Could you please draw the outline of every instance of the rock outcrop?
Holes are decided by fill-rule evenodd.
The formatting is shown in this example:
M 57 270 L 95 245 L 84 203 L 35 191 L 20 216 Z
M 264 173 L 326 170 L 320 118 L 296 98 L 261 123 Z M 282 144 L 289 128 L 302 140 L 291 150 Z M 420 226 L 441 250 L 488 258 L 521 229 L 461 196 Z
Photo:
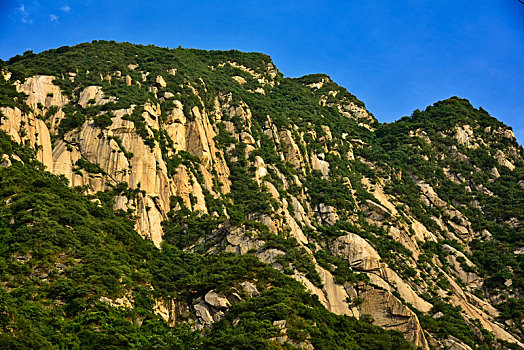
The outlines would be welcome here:
M 50 172 L 64 176 L 72 187 L 80 186 L 86 194 L 95 196 L 100 191 L 112 192 L 116 209 L 128 214 L 139 233 L 160 248 L 164 237 L 163 223 L 177 212 L 210 223 L 185 249 L 253 255 L 302 283 L 330 312 L 360 318 L 368 314 L 376 325 L 402 332 L 414 345 L 426 349 L 431 345 L 467 350 L 469 346 L 452 336 L 441 339 L 424 331 L 415 312 L 431 313 L 435 297 L 460 307 L 465 320 L 479 320 L 479 324 L 500 339 L 521 345 L 519 335 L 495 319 L 501 316 L 490 301 L 520 295 L 508 277 L 506 292 L 486 292 L 487 276 L 474 255 L 478 242 L 500 240 L 502 230 L 513 238 L 523 222 L 518 210 L 508 210 L 508 217 L 495 217 L 497 205 L 504 205 L 504 194 L 520 191 L 523 153 L 511 130 L 489 120 L 477 109 L 478 124 L 472 117 L 440 131 L 417 120 L 424 111 L 402 120 L 402 128 L 381 126 L 360 101 L 322 74 L 290 80 L 286 90 L 298 85 L 308 99 L 298 99 L 289 90 L 278 91 L 284 79 L 270 61 L 251 67 L 246 62 L 230 60 L 210 61 L 201 65 L 210 71 L 192 82 L 180 67 L 151 72 L 134 61 L 113 72 L 75 72 L 27 77 L 23 82 L 12 82 L 10 73 L 2 71 L 5 80 L 24 96 L 25 107 L 17 103 L 0 107 L 1 127 L 14 141 L 35 148 L 37 158 Z M 261 295 L 255 283 L 246 281 L 232 291 L 210 290 L 185 306 L 174 300 L 158 300 L 155 312 L 173 326 L 182 314 L 192 319 L 194 328 L 205 329 L 221 319 L 237 301 Z M 113 306 L 131 307 L 133 298 L 100 299 Z M 276 320 L 281 334 L 274 340 L 289 343 L 286 320 Z M 133 93 L 133 102 L 112 95 L 109 85 Z M 20 160 L 2 153 L 0 166 L 8 167 Z M 59 88 L 61 79 L 75 86 L 66 93 Z M 505 187 L 515 177 L 520 185 L 509 190 Z M 507 265 L 505 276 L 515 276 L 514 268 Z M 394 134 L 381 144 L 385 130 Z M 350 277 L 358 273 L 365 277 L 357 282 Z M 404 153 L 412 151 L 409 159 L 402 164 Z M 216 78 L 223 73 L 219 84 L 207 77 Z M 521 252 L 515 245 L 510 252 Z M 487 221 L 493 226 L 480 227 Z M 300 347 L 309 348 L 307 340 Z
M 415 313 L 412 311 L 393 295 L 385 291 L 368 287 L 364 287 L 359 292 L 360 305 L 358 307 L 360 314 L 370 315 L 376 324 L 389 329 L 394 329 L 401 332 L 415 345 L 429 350 L 429 346 Z

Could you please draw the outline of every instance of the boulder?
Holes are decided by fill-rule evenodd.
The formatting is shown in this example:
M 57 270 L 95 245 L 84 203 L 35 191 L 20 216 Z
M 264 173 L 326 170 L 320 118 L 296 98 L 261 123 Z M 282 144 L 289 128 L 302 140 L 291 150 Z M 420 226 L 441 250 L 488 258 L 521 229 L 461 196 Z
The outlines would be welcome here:
M 216 291 L 212 290 L 205 295 L 204 300 L 210 305 L 216 308 L 221 309 L 226 309 L 230 307 L 231 305 L 227 298 L 221 293 L 217 293 Z

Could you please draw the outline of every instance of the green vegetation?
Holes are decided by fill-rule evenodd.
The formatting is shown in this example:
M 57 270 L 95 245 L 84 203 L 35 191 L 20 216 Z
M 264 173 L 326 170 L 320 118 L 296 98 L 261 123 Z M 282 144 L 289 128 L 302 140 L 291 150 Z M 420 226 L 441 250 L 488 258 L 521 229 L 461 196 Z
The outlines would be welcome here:
M 365 322 L 357 321 L 353 318 L 336 316 L 322 308 L 313 308 L 305 306 L 310 303 L 317 304 L 317 300 L 309 294 L 292 295 L 283 288 L 278 287 L 270 290 L 260 298 L 251 298 L 247 303 L 240 303 L 232 307 L 225 319 L 221 321 L 212 329 L 211 336 L 218 342 L 210 348 L 215 349 L 241 349 L 254 348 L 275 349 L 279 348 L 275 343 L 252 340 L 278 335 L 278 328 L 272 325 L 271 320 L 287 320 L 287 334 L 290 339 L 298 343 L 308 339 L 315 349 L 408 349 L 413 348 L 404 341 L 399 333 L 393 332 L 382 335 L 377 328 Z M 236 327 L 232 327 L 236 318 L 241 320 Z M 252 337 L 245 337 L 245 334 L 252 334 Z
M 512 288 L 521 293 L 524 285 L 524 262 L 512 253 L 516 248 L 524 244 L 522 226 L 513 227 L 507 223 L 512 218 L 521 223 L 524 219 L 522 207 L 524 195 L 524 188 L 518 184 L 524 179 L 522 163 L 513 171 L 499 165 L 494 157 L 498 150 L 506 146 L 513 146 L 522 156 L 523 150 L 515 141 L 497 135 L 494 130 L 506 127 L 481 108 L 476 109 L 466 100 L 454 97 L 447 100 L 438 102 L 423 111 L 416 110 L 411 117 L 405 117 L 394 123 L 381 125 L 376 132 L 377 140 L 373 150 L 366 155 L 385 167 L 395 167 L 410 175 L 394 180 L 387 190 L 409 205 L 411 213 L 429 228 L 437 232 L 441 230 L 430 217 L 441 215 L 439 209 L 429 207 L 421 202 L 419 192 L 413 179 L 421 179 L 434 187 L 439 197 L 448 203 L 453 204 L 473 223 L 473 227 L 477 233 L 487 229 L 493 236 L 494 240 L 474 239 L 470 244 L 473 253 L 470 259 L 480 268 L 480 273 L 486 280 L 485 287 L 493 291 L 506 289 L 505 282 L 512 278 Z M 458 143 L 453 134 L 457 125 L 470 125 L 487 145 L 480 148 L 468 148 Z M 448 179 L 443 170 L 445 168 L 465 178 L 464 184 L 458 184 Z M 483 186 L 494 194 L 490 195 L 480 192 L 467 192 L 465 188 L 467 183 L 469 187 Z M 419 137 L 410 136 L 417 130 L 423 130 L 431 145 Z M 488 175 L 493 167 L 497 168 L 501 174 L 500 178 L 491 179 Z M 458 158 L 457 151 L 450 151 L 453 147 L 468 158 Z M 481 210 L 470 205 L 475 199 Z M 450 157 L 439 157 L 439 154 L 450 154 Z M 456 218 L 450 219 L 456 224 L 461 222 Z M 475 170 L 472 164 L 480 168 Z
M 496 305 L 497 309 L 501 312 L 499 318 L 502 320 L 509 320 L 513 323 L 512 327 L 520 332 L 524 331 L 523 327 L 524 313 L 524 299 L 520 298 L 508 298 L 507 300 L 501 303 Z
M 296 81 L 304 85 L 308 85 L 320 82 L 322 81 L 323 83 L 321 88 L 315 90 L 316 95 L 327 95 L 328 97 L 327 103 L 333 103 L 337 102 L 341 100 L 345 100 L 351 102 L 360 107 L 365 107 L 364 103 L 356 98 L 353 94 L 349 93 L 345 88 L 341 87 L 334 83 L 328 75 L 324 74 L 310 74 L 297 79 Z M 337 92 L 337 96 L 330 95 L 329 92 L 333 91 Z
M 17 154 L 26 164 L 18 162 L 7 168 L 0 168 L 0 270 L 0 343 L 3 349 L 62 348 L 101 349 L 136 348 L 210 349 L 263 347 L 279 349 L 284 346 L 271 339 L 278 333 L 272 321 L 288 320 L 290 338 L 299 341 L 307 339 L 318 348 L 388 349 L 393 347 L 403 349 L 412 348 L 399 333 L 384 330 L 365 322 L 329 313 L 300 284 L 249 255 L 216 254 L 206 256 L 182 251 L 170 244 L 168 237 L 160 251 L 133 231 L 133 221 L 115 214 L 110 206 L 98 204 L 73 189 L 68 188 L 64 179 L 43 171 L 41 165 L 32 159 L 32 151 L 13 143 L 4 133 L 0 133 L 0 154 Z M 227 291 L 246 280 L 255 282 L 261 293 L 261 298 L 248 298 L 233 306 L 227 317 L 213 327 L 204 338 L 184 324 L 171 327 L 152 312 L 155 301 L 173 299 L 180 303 L 188 303 L 211 290 Z M 104 301 L 103 297 L 111 299 L 126 297 L 132 307 L 115 307 Z M 232 323 L 237 317 L 241 321 L 236 326 Z M 125 190 L 124 185 L 117 192 Z
M 25 99 L 25 94 L 16 91 L 16 87 L 9 81 L 5 80 L 2 75 L 0 78 L 0 107 L 7 107 L 14 108 L 16 107 L 20 109 L 25 112 L 28 112 L 29 110 L 28 106 L 23 102 Z
M 59 348 L 286 349 L 294 346 L 274 340 L 283 332 L 273 321 L 286 321 L 286 335 L 295 344 L 306 342 L 318 348 L 410 348 L 398 333 L 383 331 L 369 324 L 370 318 L 363 314 L 362 321 L 330 314 L 303 287 L 288 276 L 297 273 L 309 279 L 316 287 L 323 288 L 315 263 L 332 273 L 337 284 L 369 283 L 369 277 L 352 269 L 347 259 L 333 254 L 327 249 L 335 238 L 352 233 L 364 238 L 394 271 L 435 306 L 429 314 L 417 313 L 423 328 L 441 340 L 452 335 L 470 346 L 484 349 L 495 345 L 492 337 L 479 324 L 464 317 L 460 309 L 450 305 L 452 293 L 446 273 L 466 288 L 450 264 L 444 243 L 460 251 L 476 265 L 472 268 L 462 256 L 455 259 L 464 271 L 477 273 L 485 283 L 473 293 L 484 300 L 506 300 L 498 305 L 500 318 L 514 334 L 522 334 L 522 306 L 519 299 L 524 285 L 524 259 L 514 251 L 523 247 L 524 151 L 508 134 L 506 126 L 466 100 L 453 97 L 389 124 L 381 124 L 373 117 L 360 114 L 366 105 L 322 73 L 287 79 L 274 68 L 269 56 L 257 53 L 164 48 L 100 41 L 33 54 L 29 51 L 0 64 L 1 71 L 13 73 L 10 81 L 0 78 L 0 107 L 20 108 L 24 113 L 32 112 L 12 82 L 38 74 L 51 74 L 69 101 L 64 107 L 38 105 L 35 112 L 53 132 L 52 141 L 62 140 L 70 151 L 83 135 L 75 130 L 96 127 L 99 140 L 115 142 L 128 160 L 134 159 L 115 130 L 120 114 L 125 128 L 130 126 L 155 155 L 159 148 L 169 177 L 187 171 L 190 185 L 200 183 L 207 211 L 193 211 L 197 203 L 196 192 L 171 197 L 171 211 L 164 217 L 162 250 L 157 249 L 133 230 L 140 198 L 147 194 L 139 188 L 129 188 L 127 183 L 113 184 L 108 191 L 86 196 L 87 188 L 68 189 L 66 179 L 45 173 L 30 149 L 13 143 L 0 132 L 0 155 L 16 154 L 23 160 L 0 170 L 0 346 L 7 348 Z M 243 296 L 212 327 L 199 333 L 184 323 L 194 316 L 193 305 L 211 289 Z M 223 253 L 232 230 L 236 229 L 256 246 L 243 256 Z M 152 311 L 159 300 L 190 311 L 177 315 L 180 324 L 170 327 Z M 112 177 L 85 155 L 74 164 L 74 173 Z M 105 97 L 79 105 L 80 94 L 89 86 L 100 86 Z M 282 273 L 258 261 L 253 254 L 275 248 L 275 264 Z M 284 209 L 294 218 L 310 243 L 305 247 L 290 235 L 291 220 Z M 245 280 L 254 283 L 262 295 L 249 299 L 238 285 Z M 437 240 L 422 240 L 414 229 L 415 220 L 423 224 Z M 399 214 L 392 214 L 373 188 L 382 187 Z M 125 196 L 132 203 L 130 209 L 113 211 L 117 196 Z M 201 137 L 213 137 L 218 152 L 212 156 L 201 142 Z M 473 132 L 468 142 L 459 142 L 455 136 L 467 129 Z M 421 192 L 422 183 L 432 186 L 439 200 Z M 256 166 L 262 158 L 266 174 L 256 179 Z M 107 300 L 126 300 L 131 307 L 114 307 Z M 223 156 L 229 169 L 219 169 L 215 161 Z M 516 166 L 512 171 L 502 163 L 501 154 Z M 65 114 L 57 126 L 55 117 L 60 109 Z M 159 159 L 156 172 L 164 169 Z M 362 299 L 348 301 L 357 306 Z
M 111 115 L 110 117 L 108 114 L 103 114 L 94 118 L 94 125 L 98 127 L 104 129 L 112 125 Z
M 93 173 L 94 174 L 98 173 L 102 174 L 106 174 L 104 170 L 100 168 L 101 167 L 97 164 L 92 163 L 88 160 L 84 158 L 80 158 L 80 159 L 76 161 L 75 165 L 78 166 L 79 169 L 83 169 L 89 173 Z
M 347 282 L 351 283 L 364 282 L 369 282 L 369 278 L 366 274 L 358 273 L 354 272 L 349 265 L 348 261 L 338 256 L 334 256 L 324 250 L 319 250 L 314 254 L 316 260 L 318 264 L 327 270 L 331 272 L 335 278 L 335 281 L 340 284 L 343 284 Z
M 476 335 L 471 324 L 462 317 L 460 307 L 455 307 L 442 301 L 438 298 L 431 299 L 433 307 L 429 315 L 417 312 L 421 325 L 424 329 L 442 338 L 446 338 L 451 335 L 459 339 L 470 346 L 476 346 L 477 349 L 490 349 L 493 336 L 487 332 L 479 325 L 474 326 L 479 331 Z M 438 314 L 438 317 L 431 317 L 436 314 Z

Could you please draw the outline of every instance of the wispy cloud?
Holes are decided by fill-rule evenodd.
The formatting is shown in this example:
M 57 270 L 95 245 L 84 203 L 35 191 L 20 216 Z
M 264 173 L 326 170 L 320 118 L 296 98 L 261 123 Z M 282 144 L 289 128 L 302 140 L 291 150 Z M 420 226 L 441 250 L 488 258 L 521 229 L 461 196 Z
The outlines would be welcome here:
M 51 22 L 58 22 L 59 16 L 58 16 L 54 14 L 50 14 L 49 17 Z
M 29 13 L 25 7 L 25 5 L 23 4 L 21 4 L 18 9 L 19 13 L 20 14 L 22 23 L 28 24 L 32 24 L 33 22 L 33 21 L 30 17 Z
M 71 7 L 67 5 L 66 5 L 62 7 L 61 6 L 60 10 L 65 13 L 69 13 L 71 11 Z

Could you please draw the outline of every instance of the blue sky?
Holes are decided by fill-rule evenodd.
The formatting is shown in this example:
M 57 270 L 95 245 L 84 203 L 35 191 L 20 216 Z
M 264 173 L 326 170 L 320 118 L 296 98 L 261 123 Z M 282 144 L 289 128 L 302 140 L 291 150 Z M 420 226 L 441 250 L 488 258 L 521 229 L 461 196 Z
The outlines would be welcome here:
M 7 59 L 26 50 L 38 51 L 100 39 L 173 47 L 178 46 L 205 49 L 234 49 L 268 53 L 284 75 L 294 77 L 320 72 L 326 73 L 361 99 L 380 121 L 390 122 L 441 99 L 456 95 L 467 98 L 477 107 L 481 106 L 513 128 L 521 144 L 524 140 L 524 5 L 517 0 L 471 0 L 339 1 L 254 1 L 184 1 L 90 0 L 78 1 L 0 0 L 0 58 Z

